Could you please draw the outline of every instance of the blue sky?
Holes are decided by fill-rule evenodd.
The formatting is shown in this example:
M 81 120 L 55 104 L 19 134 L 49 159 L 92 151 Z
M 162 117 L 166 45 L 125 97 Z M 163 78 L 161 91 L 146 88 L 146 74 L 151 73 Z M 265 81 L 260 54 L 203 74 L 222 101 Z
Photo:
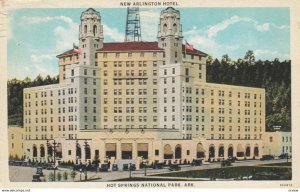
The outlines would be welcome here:
M 273 60 L 278 57 L 281 60 L 290 59 L 290 21 L 289 8 L 180 8 L 184 39 L 185 39 L 196 48 L 211 55 L 215 58 L 221 58 L 223 54 L 227 54 L 233 59 L 243 58 L 247 50 L 253 50 L 255 54 L 256 59 L 266 59 Z M 48 74 L 52 76 L 58 74 L 58 64 L 56 56 L 64 51 L 72 48 L 73 42 L 78 44 L 78 29 L 80 14 L 86 9 L 17 9 L 9 12 L 8 63 L 8 79 L 15 78 L 23 79 L 27 76 L 34 78 L 39 74 L 44 76 Z M 126 16 L 126 9 L 95 9 L 100 12 L 104 29 L 104 41 L 107 42 L 123 41 L 125 28 Z M 156 41 L 158 20 L 161 9 L 152 8 L 154 9 L 140 9 L 142 37 L 143 41 Z

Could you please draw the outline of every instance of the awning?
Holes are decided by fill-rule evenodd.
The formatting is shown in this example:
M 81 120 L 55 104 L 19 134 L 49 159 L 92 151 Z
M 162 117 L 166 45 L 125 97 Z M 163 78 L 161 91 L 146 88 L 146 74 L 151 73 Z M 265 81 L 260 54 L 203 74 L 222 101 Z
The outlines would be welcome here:
M 197 152 L 206 152 L 202 145 L 203 144 L 197 144 Z
M 130 143 L 122 143 L 121 146 L 121 150 L 124 151 L 132 151 L 132 144 Z
M 106 149 L 106 151 L 116 151 L 116 144 L 114 143 L 106 143 L 105 147 Z
M 173 153 L 173 152 L 170 145 L 168 145 L 168 144 L 164 146 L 164 154 L 168 155 L 172 155 Z
M 138 143 L 137 146 L 137 151 L 148 151 L 148 144 L 146 143 Z

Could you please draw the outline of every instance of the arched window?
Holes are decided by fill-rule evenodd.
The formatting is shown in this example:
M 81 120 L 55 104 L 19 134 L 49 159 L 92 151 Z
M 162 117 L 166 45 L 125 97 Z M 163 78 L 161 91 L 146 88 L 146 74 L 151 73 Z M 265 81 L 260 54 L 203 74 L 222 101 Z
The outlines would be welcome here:
M 167 24 L 164 24 L 163 27 L 163 32 L 166 32 L 167 30 Z
M 84 25 L 84 33 L 87 33 L 87 25 Z
M 176 32 L 177 32 L 177 26 L 174 22 L 173 27 L 173 31 Z
M 93 27 L 93 31 L 94 37 L 96 35 L 97 31 L 97 26 L 95 24 Z
M 37 147 L 34 143 L 33 146 L 33 157 L 37 157 Z

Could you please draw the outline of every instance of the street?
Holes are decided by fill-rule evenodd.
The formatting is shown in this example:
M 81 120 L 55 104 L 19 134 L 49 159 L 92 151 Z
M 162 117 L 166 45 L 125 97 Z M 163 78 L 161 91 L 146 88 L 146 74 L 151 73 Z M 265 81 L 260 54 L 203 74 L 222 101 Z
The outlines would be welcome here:
M 32 182 L 32 175 L 36 173 L 36 168 L 29 167 L 15 166 L 9 166 L 9 175 L 10 181 L 15 182 Z M 93 182 L 109 181 L 127 178 L 131 175 L 129 171 L 110 171 L 108 172 L 87 172 L 88 179 L 94 179 Z M 275 163 L 286 162 L 286 159 L 281 159 L 277 160 L 270 160 L 266 161 L 254 160 L 250 160 L 238 161 L 232 164 L 232 166 L 254 166 L 260 164 L 266 164 Z M 205 163 L 201 166 L 197 166 L 181 165 L 181 171 L 196 170 L 208 169 L 213 168 L 221 168 L 220 161 L 215 163 Z M 169 173 L 168 168 L 158 169 L 153 169 L 147 168 L 146 172 L 147 176 L 162 173 Z M 145 171 L 142 167 L 142 169 L 136 171 L 132 171 L 131 174 L 132 177 L 143 177 Z M 60 169 L 56 171 L 56 173 L 60 172 L 62 175 L 66 171 L 68 174 L 68 178 L 67 182 L 73 181 L 70 176 L 71 170 L 67 169 Z M 51 171 L 53 174 L 53 170 L 43 170 L 45 177 L 46 181 L 48 181 L 48 176 Z M 78 171 L 74 181 L 80 181 L 80 174 Z M 81 180 L 84 180 L 84 172 L 81 175 Z M 62 177 L 61 181 L 65 181 Z

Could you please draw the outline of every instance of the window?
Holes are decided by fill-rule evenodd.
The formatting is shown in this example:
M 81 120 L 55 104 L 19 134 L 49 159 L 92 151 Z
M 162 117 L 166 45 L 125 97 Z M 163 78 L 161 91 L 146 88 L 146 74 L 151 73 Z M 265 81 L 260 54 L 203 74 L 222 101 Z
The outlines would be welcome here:
M 155 150 L 155 156 L 159 156 L 159 150 Z

